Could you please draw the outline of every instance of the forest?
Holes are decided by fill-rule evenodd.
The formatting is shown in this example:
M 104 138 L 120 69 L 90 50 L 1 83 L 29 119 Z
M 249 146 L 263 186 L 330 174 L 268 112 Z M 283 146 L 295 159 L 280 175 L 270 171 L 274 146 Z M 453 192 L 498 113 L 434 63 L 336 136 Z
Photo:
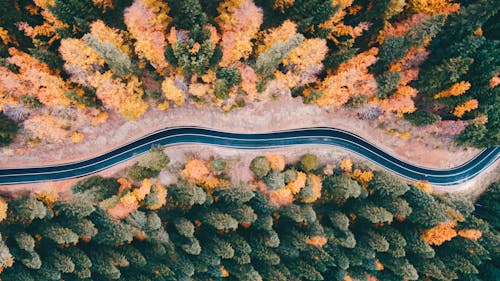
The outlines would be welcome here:
M 7 145 L 20 133 L 27 147 L 40 143 L 79 142 L 85 138 L 82 130 L 105 123 L 114 111 L 127 120 L 139 120 L 149 109 L 161 111 L 185 104 L 216 107 L 224 111 L 236 110 L 250 103 L 271 101 L 282 95 L 292 95 L 307 104 L 314 104 L 326 109 L 336 109 L 341 107 L 363 109 L 363 118 L 373 119 L 391 116 L 407 120 L 416 126 L 424 126 L 446 120 L 462 124 L 462 129 L 455 139 L 457 143 L 469 146 L 482 147 L 500 145 L 500 90 L 499 4 L 492 0 L 189 0 L 183 1 L 137 0 L 8 0 L 0 2 L 0 145 Z
M 118 178 L 88 177 L 72 186 L 72 195 L 61 197 L 58 193 L 42 190 L 16 198 L 0 197 L 0 280 L 11 281 L 72 280 L 185 280 L 232 280 L 265 281 L 336 280 L 342 281 L 363 280 L 369 281 L 438 280 L 499 280 L 500 240 L 498 217 L 499 183 L 493 184 L 474 206 L 470 201 L 456 196 L 435 194 L 427 182 L 408 183 L 393 175 L 382 171 L 372 170 L 347 158 L 335 163 L 324 165 L 316 155 L 305 153 L 297 163 L 288 163 L 283 156 L 272 154 L 255 157 L 248 165 L 255 179 L 239 186 L 231 184 L 228 169 L 231 161 L 216 157 L 201 159 L 190 157 L 180 166 L 169 164 L 169 158 L 159 149 L 153 149 L 127 170 L 126 176 Z M 158 174 L 165 169 L 177 171 L 178 181 L 167 185 L 158 180 Z

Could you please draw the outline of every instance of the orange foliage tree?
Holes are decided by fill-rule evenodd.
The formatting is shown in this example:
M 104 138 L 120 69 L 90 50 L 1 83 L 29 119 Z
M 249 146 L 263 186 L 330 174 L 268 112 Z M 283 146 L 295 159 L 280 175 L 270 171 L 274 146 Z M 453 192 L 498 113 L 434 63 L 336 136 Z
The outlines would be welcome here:
M 288 87 L 290 88 L 303 85 L 314 82 L 317 78 L 317 74 L 322 70 L 323 66 L 322 62 L 328 52 L 328 48 L 326 44 L 326 40 L 317 38 L 310 39 L 306 39 L 296 48 L 291 51 L 282 61 L 284 67 L 288 70 L 286 74 L 284 74 L 278 71 L 274 75 L 279 79 L 284 79 Z
M 33 95 L 43 104 L 51 108 L 60 107 L 69 107 L 70 101 L 64 94 L 67 89 L 66 84 L 62 78 L 52 73 L 48 65 L 21 51 L 11 47 L 8 52 L 11 56 L 6 60 L 10 63 L 19 67 L 19 73 L 14 73 L 4 67 L 0 67 L 0 91 L 6 96 L 18 97 L 22 95 Z
M 451 3 L 453 1 L 447 0 L 410 0 L 409 3 L 411 8 L 415 11 L 421 13 L 432 14 L 430 15 L 441 13 L 448 13 L 457 11 L 460 7 L 459 4 L 455 4 Z
M 222 39 L 221 44 L 223 55 L 219 65 L 224 66 L 228 66 L 236 62 L 242 58 L 247 58 L 251 53 L 253 45 L 251 40 L 255 38 L 263 21 L 263 10 L 256 6 L 252 0 L 226 0 L 221 3 L 217 9 L 219 16 L 215 19 L 222 31 Z
M 375 56 L 378 52 L 378 48 L 373 48 L 365 52 L 359 54 L 346 62 L 342 63 L 337 70 L 336 73 L 325 78 L 325 80 L 321 82 L 319 89 L 324 94 L 315 101 L 320 106 L 326 106 L 339 107 L 346 103 L 351 97 L 360 96 L 373 97 L 377 90 L 377 84 L 373 74 L 368 73 L 368 67 L 375 63 L 377 59 Z
M 410 113 L 416 110 L 413 99 L 417 95 L 418 91 L 410 86 L 399 86 L 394 94 L 388 98 L 380 101 L 381 107 L 385 112 L 394 112 L 398 116 L 403 116 L 404 113 Z
M 471 85 L 468 81 L 462 81 L 454 84 L 449 88 L 440 92 L 434 96 L 434 99 L 444 98 L 454 96 L 459 96 L 466 92 L 466 91 L 470 89 Z
M 167 27 L 171 20 L 168 15 L 169 7 L 161 1 L 157 0 L 134 0 L 133 4 L 125 10 L 124 16 L 124 20 L 131 35 L 136 41 L 134 45 L 136 52 L 140 58 L 144 58 L 148 60 L 152 66 L 162 73 L 164 69 L 169 66 L 164 55 L 167 44 L 165 36 Z
M 40 115 L 34 115 L 27 119 L 23 123 L 25 129 L 34 137 L 42 140 L 46 140 L 50 142 L 62 142 L 65 138 L 69 137 L 69 131 L 64 128 L 68 128 L 69 122 L 61 118 L 56 117 L 46 114 Z
M 289 20 L 285 20 L 279 27 L 266 30 L 266 31 L 261 33 L 261 38 L 259 44 L 256 49 L 256 55 L 263 53 L 270 48 L 274 44 L 286 41 L 292 38 L 292 36 L 296 35 L 297 31 L 296 24 Z
M 124 32 L 108 26 L 101 20 L 98 20 L 90 24 L 90 33 L 98 38 L 102 42 L 107 42 L 115 46 L 119 49 L 125 54 L 130 55 L 131 51 L 130 47 L 126 43 L 127 41 Z
M 422 238 L 426 241 L 431 245 L 436 245 L 438 246 L 442 244 L 447 241 L 449 241 L 453 238 L 457 236 L 457 233 L 454 228 L 458 224 L 454 221 L 448 221 L 444 222 L 440 222 L 434 227 L 430 229 L 426 230 L 422 233 Z
M 472 99 L 468 101 L 455 107 L 453 113 L 456 117 L 461 118 L 465 113 L 473 110 L 478 108 L 478 100 L 476 99 Z
M 115 74 L 110 70 L 101 74 L 100 70 L 104 65 L 105 61 L 97 52 L 90 47 L 81 39 L 70 38 L 61 40 L 61 44 L 59 51 L 65 62 L 64 68 L 71 76 L 72 81 L 88 87 L 94 87 L 96 90 L 96 96 L 102 101 L 104 105 L 119 112 L 124 117 L 130 120 L 137 120 L 147 109 L 149 105 L 142 100 L 143 91 L 142 84 L 136 76 L 130 76 L 125 79 L 115 78 Z
M 458 235 L 465 238 L 470 240 L 477 241 L 482 236 L 482 232 L 480 230 L 472 229 L 463 229 L 458 231 Z
M 32 10 L 32 14 L 39 14 L 42 16 L 43 20 L 41 25 L 34 26 L 30 26 L 27 22 L 23 22 L 17 23 L 18 28 L 25 33 L 25 35 L 31 38 L 36 46 L 46 44 L 46 43 L 38 38 L 42 37 L 49 38 L 47 43 L 50 45 L 57 40 L 61 38 L 57 30 L 67 29 L 69 26 L 58 19 L 48 8 L 49 5 L 53 5 L 56 3 L 52 0 L 35 0 L 34 2 L 37 8 Z
M 333 42 L 337 45 L 341 43 L 338 38 L 344 37 L 344 38 L 348 37 L 351 39 L 342 42 L 343 45 L 352 46 L 356 38 L 362 35 L 363 31 L 367 31 L 370 25 L 368 22 L 362 22 L 355 26 L 346 25 L 343 21 L 345 16 L 348 14 L 348 9 L 352 4 L 354 0 L 334 0 L 331 5 L 339 5 L 339 9 L 327 20 L 319 25 L 320 28 L 329 29 L 330 31 L 327 38 Z

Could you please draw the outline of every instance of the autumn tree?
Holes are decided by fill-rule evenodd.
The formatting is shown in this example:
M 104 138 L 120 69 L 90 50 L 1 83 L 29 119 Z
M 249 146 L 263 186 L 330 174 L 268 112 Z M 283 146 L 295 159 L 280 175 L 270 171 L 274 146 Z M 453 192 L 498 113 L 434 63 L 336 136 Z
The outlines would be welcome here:
M 250 54 L 253 46 L 251 40 L 255 38 L 262 22 L 262 10 L 255 5 L 252 0 L 228 0 L 220 3 L 217 9 L 219 16 L 215 19 L 222 31 L 221 42 L 222 52 L 223 54 L 220 63 L 221 66 L 228 66 L 236 62 L 242 58 L 246 59 Z
M 165 36 L 167 27 L 172 20 L 168 15 L 170 9 L 166 4 L 161 1 L 156 1 L 134 0 L 132 5 L 125 10 L 124 15 L 124 20 L 128 30 L 133 38 L 136 40 L 134 46 L 138 56 L 147 60 L 158 72 L 162 73 L 168 66 L 164 53 L 167 45 Z

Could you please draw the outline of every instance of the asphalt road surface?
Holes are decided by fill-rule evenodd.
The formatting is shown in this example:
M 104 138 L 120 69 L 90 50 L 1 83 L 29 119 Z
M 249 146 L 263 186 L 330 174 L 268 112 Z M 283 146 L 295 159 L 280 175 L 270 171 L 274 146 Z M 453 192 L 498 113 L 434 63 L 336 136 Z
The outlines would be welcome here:
M 442 186 L 459 184 L 473 178 L 500 158 L 500 147 L 492 147 L 484 150 L 468 162 L 450 169 L 430 169 L 410 164 L 395 157 L 383 151 L 368 141 L 354 134 L 342 130 L 330 128 L 308 128 L 275 132 L 249 134 L 233 133 L 198 127 L 173 127 L 158 131 L 96 157 L 81 161 L 51 166 L 33 167 L 25 167 L 0 169 L 0 185 L 38 182 L 60 180 L 79 177 L 95 173 L 125 161 L 135 156 L 145 153 L 153 146 L 171 146 L 181 144 L 206 144 L 245 150 L 252 149 L 264 149 L 302 145 L 329 145 L 344 148 L 361 156 L 372 162 L 406 178 L 412 180 L 426 180 L 433 184 Z

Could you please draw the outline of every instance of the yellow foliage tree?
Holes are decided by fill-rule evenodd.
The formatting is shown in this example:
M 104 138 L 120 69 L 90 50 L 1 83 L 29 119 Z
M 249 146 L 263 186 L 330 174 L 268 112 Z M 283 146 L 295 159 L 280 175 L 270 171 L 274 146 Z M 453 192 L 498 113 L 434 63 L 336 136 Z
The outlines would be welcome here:
M 185 101 L 185 96 L 184 92 L 175 86 L 175 82 L 173 78 L 169 77 L 166 77 L 164 81 L 162 83 L 162 90 L 164 94 L 167 99 L 172 101 L 177 105 L 182 105 Z
M 141 186 L 139 188 L 135 188 L 132 192 L 132 193 L 136 198 L 138 201 L 142 201 L 151 191 L 152 183 L 151 184 L 151 179 L 144 179 L 142 182 Z
M 453 113 L 456 117 L 461 118 L 465 113 L 473 110 L 478 108 L 478 103 L 477 99 L 472 99 L 468 101 L 467 101 L 464 103 L 455 107 Z
M 471 85 L 468 81 L 462 81 L 454 84 L 449 88 L 440 92 L 434 96 L 434 99 L 444 98 L 454 96 L 459 96 L 466 92 L 466 91 L 470 89 Z

